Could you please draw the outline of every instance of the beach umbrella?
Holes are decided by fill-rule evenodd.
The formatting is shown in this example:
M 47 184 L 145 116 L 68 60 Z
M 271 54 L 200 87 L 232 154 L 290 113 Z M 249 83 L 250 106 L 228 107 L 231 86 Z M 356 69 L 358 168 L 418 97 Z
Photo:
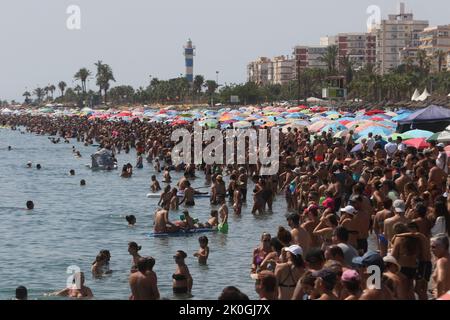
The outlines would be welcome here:
M 361 137 L 366 137 L 371 132 L 375 137 L 375 135 L 388 136 L 393 133 L 393 129 L 389 129 L 381 126 L 376 126 L 378 127 L 369 127 L 361 131 L 357 132 Z
M 376 109 L 375 110 L 371 110 L 364 113 L 366 114 L 364 115 L 371 116 L 378 114 L 384 114 L 385 112 L 384 110 Z
M 133 114 L 129 111 L 123 111 L 121 112 L 115 116 L 119 117 L 131 117 L 132 115 Z
M 237 121 L 239 122 L 235 122 L 233 125 L 234 128 L 244 129 L 245 128 L 250 128 L 252 126 L 250 122 L 246 121 Z
M 353 149 L 349 152 L 354 153 L 361 151 L 363 147 L 363 144 L 359 143 L 361 144 L 359 144 L 352 148 Z
M 390 111 L 386 112 L 385 111 L 385 115 L 392 117 L 394 117 L 398 115 L 397 113 Z
M 271 121 L 267 122 L 261 125 L 260 127 L 263 128 L 267 128 L 272 127 L 276 125 L 274 122 L 269 122 Z
M 344 130 L 347 130 L 347 128 L 339 123 L 330 123 L 332 124 L 328 124 L 321 129 L 322 133 L 323 131 L 327 132 L 329 131 L 336 132 Z
M 345 129 L 345 130 L 338 131 L 333 137 L 334 138 L 342 138 L 349 133 L 349 130 Z
M 427 142 L 431 142 L 435 141 L 437 142 L 438 137 L 443 133 L 445 132 L 436 132 L 438 133 L 434 133 L 433 135 L 426 139 Z M 450 132 L 449 133 L 450 135 Z
M 397 122 L 405 119 L 409 117 L 412 113 L 410 112 L 406 113 L 399 114 L 396 116 L 390 119 L 393 121 L 396 121 Z
M 428 138 L 432 136 L 433 134 L 433 132 L 428 131 L 424 130 L 415 129 L 402 133 L 401 136 L 404 139 L 423 138 Z
M 416 139 L 411 139 L 404 141 L 404 144 L 408 146 L 411 146 L 417 149 L 422 149 L 429 148 L 430 146 L 430 144 L 426 142 L 425 138 L 414 138 Z
M 335 120 L 340 118 L 341 116 L 342 115 L 335 113 L 337 114 L 331 114 L 326 116 L 328 119 Z
M 189 122 L 185 120 L 176 120 L 170 123 L 172 124 L 169 125 L 173 126 L 180 125 L 184 125 L 189 124 Z
M 448 130 L 441 132 L 437 138 L 437 140 L 439 143 L 443 143 L 450 142 L 450 131 L 446 131 Z
M 308 130 L 312 132 L 317 132 L 321 130 L 324 127 L 332 122 L 331 120 L 321 120 L 323 121 L 319 121 L 315 122 L 309 126 L 308 125 Z

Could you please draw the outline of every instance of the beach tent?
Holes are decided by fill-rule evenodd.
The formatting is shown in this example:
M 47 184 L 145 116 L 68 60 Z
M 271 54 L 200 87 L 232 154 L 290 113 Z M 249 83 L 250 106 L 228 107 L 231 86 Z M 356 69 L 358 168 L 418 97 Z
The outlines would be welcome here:
M 420 96 L 420 94 L 418 90 L 416 88 L 414 92 L 414 93 L 411 99 L 411 101 L 417 101 L 417 100 Z
M 427 131 L 436 132 L 443 131 L 450 123 L 450 109 L 439 106 L 434 105 L 430 105 L 429 107 L 421 109 L 413 113 L 406 118 L 402 120 L 398 121 L 397 132 L 402 133 L 414 129 L 429 130 Z
M 442 143 L 446 143 L 450 142 L 450 131 L 444 131 L 440 133 L 437 138 L 437 142 Z
M 422 102 L 426 100 L 427 100 L 427 98 L 431 96 L 428 92 L 426 88 L 425 88 L 424 92 L 418 97 L 416 101 L 420 101 Z

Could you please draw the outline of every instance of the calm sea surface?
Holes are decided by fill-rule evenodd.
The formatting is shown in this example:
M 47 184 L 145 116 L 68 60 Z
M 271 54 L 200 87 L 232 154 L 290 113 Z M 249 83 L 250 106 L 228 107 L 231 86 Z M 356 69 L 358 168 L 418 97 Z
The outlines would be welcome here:
M 200 266 L 192 255 L 198 248 L 198 235 L 185 237 L 149 238 L 145 234 L 152 231 L 153 217 L 158 199 L 149 199 L 145 197 L 149 190 L 151 174 L 155 174 L 153 167 L 145 162 L 143 169 L 135 169 L 132 179 L 120 179 L 120 170 L 109 172 L 93 172 L 84 165 L 90 163 L 90 155 L 96 151 L 96 147 L 86 147 L 74 140 L 69 143 L 52 144 L 47 137 L 0 128 L 0 299 L 11 299 L 18 284 L 28 287 L 30 299 L 50 299 L 43 294 L 64 288 L 68 277 L 67 268 L 73 265 L 79 266 L 86 274 L 86 285 L 92 289 L 96 299 L 128 299 L 130 293 L 128 282 L 131 258 L 127 251 L 128 241 L 135 241 L 142 246 L 141 255 L 150 255 L 156 258 L 155 269 L 161 296 L 172 299 L 171 276 L 176 268 L 172 257 L 176 250 L 185 250 L 189 256 L 186 261 L 194 279 L 192 299 L 216 299 L 225 286 L 235 285 L 252 298 L 256 298 L 254 284 L 249 275 L 252 251 L 258 244 L 261 233 L 266 231 L 275 234 L 278 226 L 285 225 L 286 204 L 282 195 L 274 204 L 274 213 L 255 218 L 250 212 L 252 203 L 251 191 L 253 187 L 250 182 L 248 202 L 240 218 L 229 214 L 229 234 L 207 233 L 211 252 L 207 266 Z M 100 249 L 110 249 L 112 257 L 110 264 L 113 274 L 98 280 L 92 279 L 90 272 L 91 264 Z M 196 206 L 190 210 L 192 216 L 204 222 L 208 219 L 211 208 L 208 198 L 196 199 Z M 135 152 L 118 154 L 119 168 L 128 162 L 135 164 Z M 138 218 L 135 228 L 129 228 L 124 217 L 132 213 Z M 194 187 L 204 187 L 203 174 L 197 173 L 201 176 L 192 182 Z M 26 200 L 33 200 L 36 205 L 33 211 L 24 211 Z M 81 152 L 83 158 L 76 158 L 72 152 L 72 145 Z M 170 213 L 171 220 L 177 220 L 183 207 L 179 211 Z M 85 179 L 88 186 L 80 187 L 80 179 Z M 178 181 L 180 174 L 172 173 L 173 181 Z M 33 169 L 26 168 L 27 161 L 32 161 Z M 70 169 L 77 171 L 75 176 L 68 175 Z M 41 171 L 34 168 L 39 162 L 42 166 Z M 160 182 L 163 177 L 156 173 Z M 12 151 L 6 150 L 10 144 Z

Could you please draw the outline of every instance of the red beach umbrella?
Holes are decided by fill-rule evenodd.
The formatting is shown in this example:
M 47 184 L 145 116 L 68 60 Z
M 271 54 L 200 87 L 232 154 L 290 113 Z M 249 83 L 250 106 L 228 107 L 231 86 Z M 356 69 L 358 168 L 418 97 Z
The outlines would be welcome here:
M 414 139 L 407 140 L 403 143 L 406 145 L 411 146 L 417 149 L 422 149 L 429 148 L 430 146 L 430 144 L 426 142 L 426 139 L 424 138 L 416 138 Z

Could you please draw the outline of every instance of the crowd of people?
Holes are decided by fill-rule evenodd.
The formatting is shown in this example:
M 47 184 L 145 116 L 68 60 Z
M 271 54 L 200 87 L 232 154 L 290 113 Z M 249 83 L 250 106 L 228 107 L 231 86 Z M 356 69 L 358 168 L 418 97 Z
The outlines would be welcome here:
M 350 131 L 339 139 L 331 132 L 311 133 L 307 129 L 289 128 L 285 131 L 280 129 L 280 156 L 278 173 L 270 176 L 259 175 L 263 164 L 230 165 L 214 164 L 175 164 L 171 152 L 175 142 L 171 141 L 172 126 L 163 123 L 127 122 L 91 121 L 84 117 L 51 118 L 44 116 L 17 115 L 13 116 L 0 116 L 0 122 L 14 127 L 25 126 L 27 131 L 39 134 L 58 135 L 66 139 L 75 139 L 88 145 L 96 143 L 116 154 L 136 149 L 138 169 L 142 164 L 143 159 L 152 164 L 157 172 L 163 172 L 163 187 L 154 175 L 151 179 L 151 192 L 162 192 L 155 217 L 154 232 L 175 232 L 180 229 L 204 227 L 216 228 L 226 233 L 228 228 L 229 205 L 233 215 L 242 215 L 242 204 L 253 200 L 251 214 L 262 215 L 274 210 L 275 200 L 285 199 L 288 213 L 285 226 L 267 226 L 269 232 L 262 234 L 260 245 L 254 250 L 250 273 L 255 282 L 255 288 L 261 299 L 378 300 L 403 299 L 408 300 L 438 298 L 450 290 L 450 257 L 449 253 L 450 209 L 448 170 L 450 163 L 443 144 L 431 143 L 431 148 L 419 150 L 405 145 L 400 137 L 384 141 L 382 137 L 370 134 L 362 142 L 362 148 L 356 152 L 351 152 L 356 145 L 354 132 Z M 137 244 L 130 242 L 129 251 L 134 258 L 130 277 L 131 299 L 159 299 L 153 257 L 139 257 Z M 193 220 L 185 209 L 183 222 L 172 223 L 168 218 L 169 210 L 176 210 L 182 205 L 187 208 L 195 206 L 195 195 L 202 193 L 192 187 L 190 181 L 199 178 L 198 172 L 203 172 L 206 185 L 210 186 L 210 203 L 220 206 L 219 210 L 212 210 L 210 219 L 203 224 Z M 192 290 L 193 280 L 184 261 L 188 255 L 183 251 L 178 251 L 174 256 L 177 268 L 173 276 L 174 293 L 188 293 Z M 206 263 L 208 255 L 208 241 L 203 238 L 196 256 L 200 263 Z M 100 253 L 92 267 L 93 275 L 101 275 L 107 262 Z M 227 287 L 221 295 L 245 298 L 245 294 L 233 287 Z M 183 176 L 172 189 L 171 171 L 184 172 Z M 127 164 L 122 171 L 122 177 L 132 177 L 132 164 Z M 81 292 L 62 291 L 60 295 L 78 296 Z M 127 216 L 128 224 L 133 225 L 136 219 Z M 247 188 L 254 184 L 250 199 Z M 182 127 L 191 130 L 193 125 L 187 124 Z

